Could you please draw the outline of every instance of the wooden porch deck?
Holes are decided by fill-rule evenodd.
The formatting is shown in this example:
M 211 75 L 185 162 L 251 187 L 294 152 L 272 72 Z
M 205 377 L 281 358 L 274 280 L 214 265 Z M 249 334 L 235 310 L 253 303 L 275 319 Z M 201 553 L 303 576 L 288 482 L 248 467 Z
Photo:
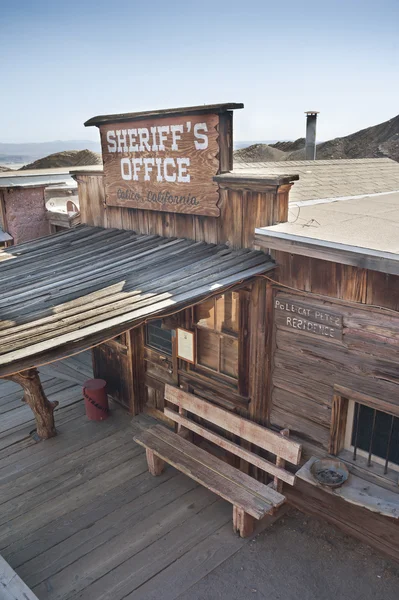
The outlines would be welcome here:
M 60 401 L 56 414 L 57 437 L 37 444 L 28 434 L 35 427 L 30 409 L 21 403 L 21 389 L 11 382 L 0 380 L 0 547 L 0 552 L 40 600 L 80 599 L 89 600 L 171 600 L 177 598 L 244 545 L 245 541 L 232 533 L 232 510 L 230 505 L 170 467 L 156 479 L 148 473 L 143 449 L 132 441 L 134 433 L 154 422 L 145 415 L 135 419 L 113 404 L 111 418 L 103 422 L 91 422 L 86 419 L 82 399 L 82 384 L 91 374 L 90 356 L 83 354 L 40 369 L 42 379 L 48 398 Z

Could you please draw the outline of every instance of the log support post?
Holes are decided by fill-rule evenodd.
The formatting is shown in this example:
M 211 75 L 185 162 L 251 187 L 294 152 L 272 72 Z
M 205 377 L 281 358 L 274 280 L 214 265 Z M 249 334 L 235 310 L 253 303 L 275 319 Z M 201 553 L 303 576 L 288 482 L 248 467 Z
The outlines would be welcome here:
M 12 375 L 6 376 L 5 379 L 10 380 L 18 384 L 23 388 L 24 394 L 22 400 L 29 405 L 35 415 L 37 435 L 42 439 L 48 439 L 57 435 L 54 420 L 54 410 L 58 404 L 58 402 L 49 401 L 44 392 L 37 369 L 33 368 Z

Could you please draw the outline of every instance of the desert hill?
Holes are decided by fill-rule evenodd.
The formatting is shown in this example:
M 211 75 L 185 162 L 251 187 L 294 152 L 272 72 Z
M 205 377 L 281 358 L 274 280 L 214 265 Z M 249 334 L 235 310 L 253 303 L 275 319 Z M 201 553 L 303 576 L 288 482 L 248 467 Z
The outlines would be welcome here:
M 22 164 L 34 161 L 55 153 L 72 150 L 83 150 L 88 149 L 95 152 L 100 152 L 101 148 L 99 142 L 95 142 L 90 140 L 54 140 L 46 142 L 32 142 L 10 143 L 0 142 L 0 164 L 6 163 L 9 164 Z
M 101 154 L 87 149 L 83 150 L 72 150 L 55 153 L 35 161 L 22 167 L 20 170 L 37 169 L 43 169 L 63 167 L 71 167 L 95 165 L 101 165 L 102 161 Z
M 387 157 L 399 162 L 399 115 L 389 120 L 374 126 L 366 128 L 349 135 L 317 144 L 316 158 L 320 160 L 336 159 L 376 158 Z M 295 160 L 303 160 L 305 156 L 305 138 L 300 138 L 292 142 L 278 142 L 270 145 L 264 144 L 257 144 L 239 150 L 234 153 L 235 160 L 242 162 L 253 162 Z

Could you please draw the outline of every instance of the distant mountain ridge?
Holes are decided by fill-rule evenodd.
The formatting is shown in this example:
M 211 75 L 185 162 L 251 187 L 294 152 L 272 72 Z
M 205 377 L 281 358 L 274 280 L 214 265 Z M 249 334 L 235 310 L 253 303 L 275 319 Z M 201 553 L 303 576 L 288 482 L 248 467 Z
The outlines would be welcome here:
M 389 158 L 399 162 L 399 115 L 387 121 L 361 130 L 349 135 L 318 143 L 316 150 L 316 159 L 322 160 L 333 159 L 380 158 Z M 234 152 L 234 159 L 240 162 L 251 162 L 301 160 L 305 160 L 305 138 L 300 138 L 291 142 L 284 141 L 271 144 L 254 144 L 246 148 L 242 148 Z

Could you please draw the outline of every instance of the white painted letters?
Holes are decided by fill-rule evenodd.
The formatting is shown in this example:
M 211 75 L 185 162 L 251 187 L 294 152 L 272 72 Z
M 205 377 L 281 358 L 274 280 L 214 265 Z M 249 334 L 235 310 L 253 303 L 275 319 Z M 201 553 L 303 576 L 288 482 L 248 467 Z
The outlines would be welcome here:
M 144 180 L 145 181 L 150 181 L 151 179 L 149 173 L 152 172 L 152 168 L 151 165 L 154 166 L 155 162 L 154 158 L 144 158 L 143 160 L 145 173 Z
M 134 174 L 133 175 L 133 179 L 134 181 L 138 181 L 139 180 L 138 173 L 140 170 L 140 165 L 144 164 L 143 163 L 143 159 L 141 158 L 132 158 L 131 160 L 133 167 Z
M 206 123 L 196 123 L 194 126 L 194 134 L 195 138 L 198 138 L 194 141 L 196 150 L 202 150 L 207 148 L 208 146 L 208 137 L 206 134 L 200 133 L 199 134 L 199 130 L 203 130 L 206 132 L 208 131 Z M 198 139 L 202 141 L 197 141 Z
M 164 143 L 167 139 L 167 135 L 165 134 L 169 134 L 170 130 L 170 126 L 161 126 L 157 127 L 159 138 L 159 150 L 161 151 L 165 151 L 166 149 Z
M 178 171 L 178 175 L 177 180 L 179 182 L 185 183 L 186 182 L 190 182 L 190 175 L 187 171 L 187 167 L 191 166 L 190 165 L 190 159 L 188 158 L 177 158 Z
M 128 129 L 127 132 L 129 136 L 129 152 L 137 152 L 138 150 L 138 144 L 136 143 L 137 129 Z
M 112 153 L 116 152 L 117 150 L 117 146 L 115 138 L 115 131 L 113 130 L 109 130 L 107 133 L 108 151 Z
M 128 181 L 132 179 L 131 163 L 129 158 L 122 158 L 121 161 L 121 174 L 123 179 Z
M 126 152 L 128 151 L 127 140 L 127 130 L 117 130 L 116 132 L 118 143 L 118 152 Z
M 170 129 L 172 133 L 172 145 L 171 147 L 172 151 L 178 151 L 178 149 L 177 140 L 181 140 L 181 136 L 177 134 L 179 133 L 183 133 L 183 125 L 171 125 Z
M 175 167 L 175 162 L 173 158 L 166 158 L 164 161 L 164 177 L 165 181 L 170 182 L 175 182 L 176 180 L 176 172 L 174 171 L 173 175 L 169 175 L 168 172 L 168 167 L 169 163 L 174 169 Z

